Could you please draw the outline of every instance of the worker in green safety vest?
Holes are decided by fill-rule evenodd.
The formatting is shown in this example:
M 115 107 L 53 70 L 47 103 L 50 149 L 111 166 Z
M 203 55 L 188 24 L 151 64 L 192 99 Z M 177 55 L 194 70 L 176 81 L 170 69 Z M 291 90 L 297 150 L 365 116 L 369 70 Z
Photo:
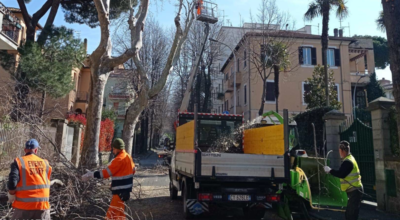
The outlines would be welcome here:
M 341 141 L 339 147 L 339 152 L 343 162 L 338 170 L 334 170 L 327 166 L 324 167 L 325 172 L 330 174 L 336 177 L 340 178 L 341 190 L 347 193 L 348 198 L 348 202 L 345 215 L 345 220 L 357 220 L 359 212 L 361 201 L 363 193 L 363 184 L 362 186 L 360 171 L 357 163 L 355 159 L 350 152 L 350 146 L 349 142 L 345 141 Z

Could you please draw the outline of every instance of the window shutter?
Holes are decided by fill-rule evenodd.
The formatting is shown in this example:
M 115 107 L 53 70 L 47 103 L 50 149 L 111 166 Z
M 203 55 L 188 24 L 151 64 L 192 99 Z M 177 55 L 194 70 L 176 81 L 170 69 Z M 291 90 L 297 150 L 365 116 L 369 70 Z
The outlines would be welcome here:
M 316 48 L 311 48 L 311 53 L 312 65 L 317 65 L 317 59 L 316 52 Z
M 301 47 L 299 47 L 299 63 L 300 65 L 304 64 L 303 57 L 303 48 Z
M 341 66 L 341 60 L 340 53 L 340 49 L 335 49 L 334 53 L 335 51 L 335 66 Z

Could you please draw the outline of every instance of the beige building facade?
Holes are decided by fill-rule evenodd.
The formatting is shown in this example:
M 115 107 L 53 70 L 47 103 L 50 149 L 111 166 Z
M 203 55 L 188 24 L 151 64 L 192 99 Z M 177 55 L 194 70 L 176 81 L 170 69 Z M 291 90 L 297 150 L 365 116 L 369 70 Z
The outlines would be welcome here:
M 261 46 L 265 40 L 262 33 L 250 32 L 244 35 L 242 39 L 237 45 L 235 51 L 237 59 L 235 64 L 232 54 L 222 67 L 221 72 L 225 75 L 223 88 L 225 95 L 224 106 L 223 111 L 228 111 L 233 114 L 234 97 L 233 78 L 236 74 L 236 89 L 237 93 L 236 102 L 236 114 L 244 114 L 247 120 L 251 120 L 258 116 L 258 113 L 262 102 L 264 106 L 264 112 L 276 109 L 276 103 L 274 89 L 274 76 L 273 72 L 264 83 L 258 72 L 257 64 L 252 59 L 261 53 Z M 342 103 L 341 111 L 348 115 L 352 113 L 352 103 L 354 88 L 357 83 L 357 96 L 365 96 L 364 86 L 370 81 L 367 75 L 373 72 L 375 68 L 372 41 L 343 37 L 337 36 L 330 37 L 328 53 L 328 61 L 331 65 L 330 70 L 334 71 L 334 76 L 336 88 L 338 95 L 337 99 Z M 281 32 L 273 39 L 282 42 L 288 42 L 290 46 L 288 48 L 290 56 L 290 68 L 280 72 L 279 88 L 279 113 L 282 113 L 283 109 L 288 109 L 290 113 L 297 114 L 306 111 L 307 105 L 304 100 L 304 93 L 308 88 L 305 81 L 312 76 L 315 65 L 322 64 L 322 56 L 321 37 L 317 35 L 298 33 Z M 266 95 L 264 100 L 262 100 L 263 84 L 267 83 Z

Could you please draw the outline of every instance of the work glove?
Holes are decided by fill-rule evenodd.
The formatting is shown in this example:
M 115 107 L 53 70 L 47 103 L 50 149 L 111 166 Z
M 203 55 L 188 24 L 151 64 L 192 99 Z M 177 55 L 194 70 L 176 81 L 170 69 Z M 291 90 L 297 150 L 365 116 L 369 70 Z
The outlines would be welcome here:
M 120 199 L 125 202 L 126 200 L 127 202 L 130 198 L 130 192 L 123 192 L 119 194 Z
M 12 196 L 9 192 L 8 195 L 8 201 L 11 205 L 15 200 L 16 198 L 15 194 L 13 195 Z
M 326 166 L 324 166 L 324 170 L 326 173 L 330 173 L 331 169 L 330 167 Z
M 94 172 L 90 171 L 91 170 L 86 170 L 87 172 L 86 174 L 82 175 L 82 181 L 85 182 L 89 181 L 89 180 L 94 178 Z

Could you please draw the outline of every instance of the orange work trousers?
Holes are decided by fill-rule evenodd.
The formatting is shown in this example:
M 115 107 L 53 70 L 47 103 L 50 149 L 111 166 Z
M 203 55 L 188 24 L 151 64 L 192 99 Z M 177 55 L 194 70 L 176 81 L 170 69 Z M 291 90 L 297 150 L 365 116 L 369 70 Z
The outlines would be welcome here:
M 113 195 L 109 208 L 107 212 L 107 220 L 124 220 L 126 219 L 124 211 L 125 209 L 125 205 L 118 195 Z

